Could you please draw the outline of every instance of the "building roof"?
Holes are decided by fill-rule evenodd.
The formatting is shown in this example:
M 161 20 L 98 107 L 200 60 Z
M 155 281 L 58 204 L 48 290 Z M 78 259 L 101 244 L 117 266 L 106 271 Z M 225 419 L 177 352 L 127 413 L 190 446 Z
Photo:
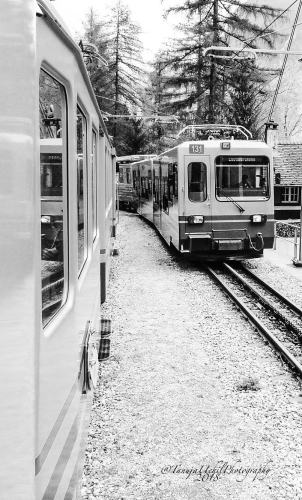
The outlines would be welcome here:
M 296 143 L 288 142 L 286 143 L 280 143 L 274 151 L 274 155 L 273 160 L 274 170 L 275 174 L 280 173 L 280 185 L 287 185 L 298 186 L 302 185 L 302 143 Z

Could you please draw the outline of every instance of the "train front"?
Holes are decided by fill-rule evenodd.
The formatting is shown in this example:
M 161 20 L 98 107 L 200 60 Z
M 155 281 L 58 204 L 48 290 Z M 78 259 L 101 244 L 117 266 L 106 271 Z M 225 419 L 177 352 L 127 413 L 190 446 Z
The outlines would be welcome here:
M 182 252 L 198 256 L 205 260 L 230 259 L 237 260 L 262 257 L 264 248 L 272 248 L 274 240 L 274 218 L 272 150 L 264 142 L 245 140 L 226 140 L 215 140 L 197 141 L 190 143 L 184 143 L 179 147 L 179 151 L 184 170 L 182 194 L 183 209 L 180 218 L 180 248 Z

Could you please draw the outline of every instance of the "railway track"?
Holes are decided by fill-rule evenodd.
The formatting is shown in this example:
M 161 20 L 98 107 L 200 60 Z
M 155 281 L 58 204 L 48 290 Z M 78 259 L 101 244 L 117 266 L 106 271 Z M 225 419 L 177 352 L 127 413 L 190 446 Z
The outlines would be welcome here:
M 212 264 L 204 266 L 208 273 L 236 304 L 243 313 L 248 317 L 251 322 L 264 336 L 278 353 L 284 358 L 299 376 L 302 377 L 302 310 L 281 294 L 241 264 L 231 264 L 223 263 L 221 264 Z

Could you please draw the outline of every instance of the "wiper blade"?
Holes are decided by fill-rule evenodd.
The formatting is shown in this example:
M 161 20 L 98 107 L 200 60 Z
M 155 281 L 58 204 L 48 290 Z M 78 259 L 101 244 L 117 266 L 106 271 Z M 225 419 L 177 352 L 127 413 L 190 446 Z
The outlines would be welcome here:
M 221 193 L 237 207 L 241 214 L 242 213 L 246 210 L 244 208 L 239 205 L 236 201 L 225 193 L 221 188 L 217 188 L 217 191 L 218 189 L 220 193 Z

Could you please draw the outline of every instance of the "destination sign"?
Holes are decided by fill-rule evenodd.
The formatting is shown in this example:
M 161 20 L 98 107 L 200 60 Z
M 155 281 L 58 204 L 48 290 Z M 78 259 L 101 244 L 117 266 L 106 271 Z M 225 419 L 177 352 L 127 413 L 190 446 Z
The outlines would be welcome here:
M 46 164 L 62 164 L 62 154 L 60 153 L 41 153 L 40 158 L 41 163 Z
M 216 165 L 255 165 L 259 166 L 264 165 L 268 165 L 268 158 L 265 156 L 221 156 L 217 158 L 216 159 Z

